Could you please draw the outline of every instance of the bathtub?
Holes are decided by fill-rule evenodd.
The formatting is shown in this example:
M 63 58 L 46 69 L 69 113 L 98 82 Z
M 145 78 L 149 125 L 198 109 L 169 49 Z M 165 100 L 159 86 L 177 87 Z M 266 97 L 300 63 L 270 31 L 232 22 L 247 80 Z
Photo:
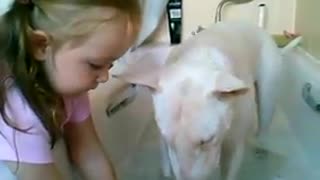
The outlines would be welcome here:
M 284 59 L 285 68 L 283 72 L 284 81 L 283 86 L 278 88 L 281 97 L 278 101 L 277 108 L 270 131 L 267 135 L 258 142 L 253 140 L 251 144 L 247 149 L 244 162 L 238 180 L 320 180 L 320 143 L 317 143 L 317 137 L 320 137 L 320 112 L 317 112 L 315 106 L 320 99 L 320 61 L 317 61 L 302 50 L 298 48 L 285 54 Z M 121 180 L 135 180 L 148 179 L 153 180 L 162 179 L 160 176 L 160 158 L 159 133 L 153 117 L 153 112 L 151 95 L 148 90 L 142 87 L 137 87 L 131 86 L 127 88 L 123 88 L 121 82 L 112 78 L 106 83 L 101 85 L 95 90 L 90 93 L 90 97 L 95 126 L 106 150 L 111 157 Z M 71 169 L 65 158 L 65 152 L 62 142 L 55 151 L 57 159 L 57 163 L 64 176 L 68 179 L 72 176 Z M 1 177 L 6 177 L 11 180 L 12 176 L 6 168 L 0 164 L 0 173 Z M 121 87 L 116 90 L 115 87 Z
M 309 180 L 320 180 L 320 143 L 318 139 L 320 132 L 320 61 L 312 57 L 301 48 L 298 48 L 284 56 L 285 69 L 283 74 L 284 78 L 283 86 L 280 91 L 281 95 L 279 106 L 279 110 L 284 114 L 280 117 L 285 118 L 286 124 L 287 124 L 286 129 L 289 135 L 287 142 L 281 142 L 286 145 L 283 146 L 284 153 L 288 159 L 287 165 L 283 173 L 283 179 L 298 180 L 304 179 Z M 273 139 L 269 139 L 270 145 Z
M 297 48 L 285 54 L 284 55 L 284 61 L 283 82 L 282 87 L 278 87 L 280 96 L 278 100 L 276 113 L 273 119 L 273 122 L 269 132 L 259 143 L 253 141 L 252 147 L 247 150 L 243 168 L 240 175 L 240 180 L 303 180 L 320 180 L 320 144 L 317 138 L 320 134 L 319 128 L 320 126 L 320 77 L 320 61 L 311 56 L 301 48 Z

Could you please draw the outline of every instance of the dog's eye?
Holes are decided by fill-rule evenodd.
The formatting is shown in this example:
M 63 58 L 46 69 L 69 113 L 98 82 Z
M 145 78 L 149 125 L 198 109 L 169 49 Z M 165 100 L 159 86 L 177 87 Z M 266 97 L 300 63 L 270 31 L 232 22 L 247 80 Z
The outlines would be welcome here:
M 210 143 L 211 142 L 213 142 L 215 138 L 215 135 L 211 135 L 213 136 L 208 137 L 210 138 L 204 139 L 201 140 L 199 145 L 202 146 L 203 146 Z

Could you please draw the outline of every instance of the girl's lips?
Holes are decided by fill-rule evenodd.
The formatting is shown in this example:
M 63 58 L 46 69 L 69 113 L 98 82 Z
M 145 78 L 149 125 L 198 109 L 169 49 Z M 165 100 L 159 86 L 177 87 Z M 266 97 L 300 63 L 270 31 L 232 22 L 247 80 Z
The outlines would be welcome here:
M 92 90 L 97 88 L 98 84 L 93 85 L 90 89 L 92 89 Z

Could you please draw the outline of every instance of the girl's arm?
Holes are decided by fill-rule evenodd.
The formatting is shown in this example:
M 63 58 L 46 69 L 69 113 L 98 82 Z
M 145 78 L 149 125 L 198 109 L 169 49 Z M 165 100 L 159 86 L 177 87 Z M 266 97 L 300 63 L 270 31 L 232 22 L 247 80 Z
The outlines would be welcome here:
M 115 171 L 109 159 L 104 151 L 96 133 L 93 124 L 91 116 L 86 120 L 79 123 L 68 123 L 65 128 L 65 138 L 68 149 L 69 156 L 73 164 L 79 169 L 82 176 L 87 180 L 115 180 L 116 178 Z
M 59 173 L 54 164 L 35 164 L 21 163 L 5 161 L 4 162 L 8 167 L 11 171 L 15 175 L 17 179 L 26 180 L 44 180 L 42 179 L 51 180 L 62 180 L 62 177 Z M 0 174 L 0 179 L 2 179 L 1 176 Z

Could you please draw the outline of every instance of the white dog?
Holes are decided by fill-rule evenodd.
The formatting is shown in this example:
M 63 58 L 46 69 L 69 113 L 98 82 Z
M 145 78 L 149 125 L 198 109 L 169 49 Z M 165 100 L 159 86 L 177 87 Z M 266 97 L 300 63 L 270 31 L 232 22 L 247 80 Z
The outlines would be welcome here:
M 270 35 L 257 27 L 242 23 L 228 23 L 222 22 L 211 26 L 173 48 L 163 45 L 148 46 L 142 47 L 131 54 L 127 62 L 132 62 L 124 71 L 114 76 L 128 82 L 149 87 L 153 92 L 155 117 L 163 139 L 168 148 L 169 159 L 175 176 L 178 180 L 202 180 L 209 179 L 214 169 L 220 166 L 222 178 L 228 180 L 236 180 L 243 154 L 248 138 L 256 133 L 258 116 L 259 118 L 259 133 L 264 132 L 270 124 L 274 110 L 276 95 L 274 91 L 279 84 L 281 68 L 281 54 Z

